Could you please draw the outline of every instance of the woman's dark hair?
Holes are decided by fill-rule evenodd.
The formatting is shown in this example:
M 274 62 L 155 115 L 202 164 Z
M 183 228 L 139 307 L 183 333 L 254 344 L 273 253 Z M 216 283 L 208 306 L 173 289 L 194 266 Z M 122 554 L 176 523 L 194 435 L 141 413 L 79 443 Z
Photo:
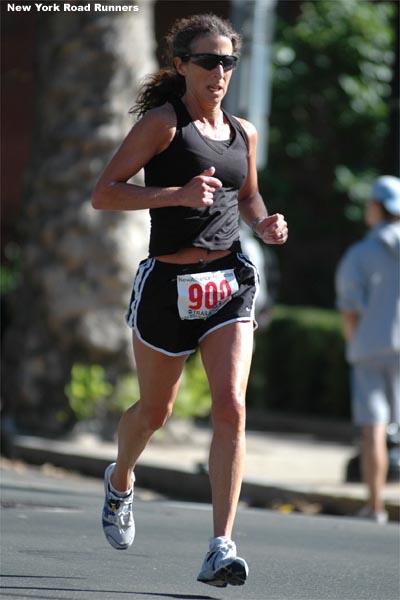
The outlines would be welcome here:
M 166 66 L 147 79 L 139 91 L 136 103 L 130 112 L 139 116 L 151 109 L 162 105 L 166 102 L 182 97 L 186 90 L 184 77 L 177 72 L 173 64 L 173 57 L 184 55 L 191 52 L 191 45 L 196 38 L 201 36 L 212 35 L 224 36 L 231 40 L 234 55 L 239 55 L 241 44 L 241 36 L 233 28 L 230 22 L 210 13 L 195 15 L 177 20 L 165 37 L 166 48 L 163 56 Z

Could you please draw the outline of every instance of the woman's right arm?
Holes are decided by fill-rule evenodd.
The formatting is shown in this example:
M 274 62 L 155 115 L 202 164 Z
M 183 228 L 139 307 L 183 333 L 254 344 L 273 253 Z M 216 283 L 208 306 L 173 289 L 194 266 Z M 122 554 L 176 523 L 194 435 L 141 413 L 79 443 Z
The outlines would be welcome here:
M 92 196 L 92 204 L 95 209 L 106 210 L 135 210 L 173 206 L 181 206 L 202 207 L 212 204 L 212 197 L 215 188 L 221 186 L 220 181 L 212 177 L 213 172 L 209 170 L 192 179 L 183 187 L 172 187 L 166 188 L 148 187 L 127 183 L 129 179 L 139 172 L 153 157 L 167 148 L 174 137 L 176 125 L 175 113 L 170 105 L 164 105 L 146 113 L 133 127 L 101 175 L 94 189 Z

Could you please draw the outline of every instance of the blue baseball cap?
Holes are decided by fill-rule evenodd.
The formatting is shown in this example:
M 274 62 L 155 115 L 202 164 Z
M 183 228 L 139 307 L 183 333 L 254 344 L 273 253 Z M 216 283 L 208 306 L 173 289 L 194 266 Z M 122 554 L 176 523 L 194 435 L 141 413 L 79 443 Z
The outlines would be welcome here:
M 400 179 L 393 176 L 386 175 L 378 178 L 373 185 L 372 190 L 372 199 L 380 202 L 389 213 L 395 216 L 400 216 Z

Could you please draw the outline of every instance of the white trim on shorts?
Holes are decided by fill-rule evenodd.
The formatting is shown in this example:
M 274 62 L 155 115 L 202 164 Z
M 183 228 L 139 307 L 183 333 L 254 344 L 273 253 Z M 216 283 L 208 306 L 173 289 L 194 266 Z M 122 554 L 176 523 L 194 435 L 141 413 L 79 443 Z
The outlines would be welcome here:
M 137 313 L 144 287 L 147 279 L 153 270 L 157 260 L 153 258 L 147 258 L 144 263 L 140 265 L 134 281 L 134 299 L 130 306 L 130 315 L 127 321 L 129 326 L 135 333 L 140 341 L 148 347 L 165 355 L 173 357 L 183 356 L 192 354 L 196 352 L 198 346 L 192 349 L 175 353 L 165 350 L 164 348 L 158 347 L 146 341 L 141 334 L 137 324 Z M 207 335 L 229 324 L 240 322 L 253 322 L 255 331 L 258 325 L 255 319 L 255 307 L 257 295 L 259 291 L 259 277 L 257 269 L 249 260 L 245 254 L 241 253 L 236 253 L 236 257 L 246 266 L 254 271 L 255 292 L 249 317 L 239 317 L 219 324 L 210 329 L 201 336 L 198 340 L 198 345 L 201 343 Z M 141 271 L 144 272 L 140 279 Z
M 201 336 L 198 341 L 199 344 L 211 333 L 225 326 L 233 323 L 244 322 L 251 322 L 255 323 L 254 319 L 250 317 L 238 317 L 238 318 L 227 321 L 219 324 L 210 329 Z M 253 328 L 256 329 L 256 327 Z
M 259 274 L 257 269 L 253 263 L 250 260 L 248 256 L 242 253 L 237 253 L 236 255 L 239 260 L 249 268 L 253 269 L 254 275 L 255 287 L 255 291 L 252 308 L 251 310 L 250 319 L 255 322 L 255 329 L 257 329 L 258 325 L 255 319 L 255 311 L 256 301 L 259 291 L 260 286 L 259 281 Z
M 127 323 L 132 329 L 137 330 L 137 311 L 145 284 L 148 277 L 151 273 L 154 268 L 155 264 L 155 259 L 149 258 L 140 264 L 137 272 L 134 279 L 133 291 L 134 293 L 134 299 L 131 303 L 129 308 L 130 314 Z
M 155 267 L 156 259 L 152 258 L 147 258 L 144 263 L 140 265 L 134 281 L 134 299 L 130 306 L 130 315 L 127 321 L 128 326 L 134 331 L 140 341 L 145 345 L 165 355 L 173 357 L 176 356 L 182 356 L 192 354 L 196 351 L 197 348 L 177 353 L 173 353 L 149 343 L 142 336 L 137 324 L 137 314 L 143 291 L 147 279 Z
M 177 353 L 170 352 L 162 348 L 160 348 L 151 344 L 142 338 L 142 337 L 137 327 L 132 327 L 132 329 L 135 333 L 140 341 L 145 345 L 150 348 L 163 354 L 171 357 L 175 357 L 188 355 L 192 354 L 196 352 L 197 348 Z

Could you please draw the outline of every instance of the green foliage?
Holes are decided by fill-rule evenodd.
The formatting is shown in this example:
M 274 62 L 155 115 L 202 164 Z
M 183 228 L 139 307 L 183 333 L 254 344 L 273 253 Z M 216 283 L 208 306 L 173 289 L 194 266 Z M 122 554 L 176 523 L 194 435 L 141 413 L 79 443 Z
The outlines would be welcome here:
M 78 420 L 89 419 L 96 417 L 107 418 L 107 415 L 115 414 L 120 415 L 124 412 L 139 399 L 139 388 L 136 375 L 132 373 L 121 375 L 117 377 L 115 384 L 111 384 L 107 379 L 105 369 L 99 365 L 88 365 L 76 364 L 72 367 L 70 383 L 65 387 L 65 392 L 74 415 Z
M 100 404 L 112 394 L 113 386 L 105 379 L 105 371 L 103 367 L 99 365 L 86 365 L 76 364 L 72 367 L 71 374 L 71 379 L 69 383 L 65 388 L 66 397 L 68 397 L 70 406 L 78 420 L 85 419 L 89 419 L 94 417 Z
M 333 306 L 333 270 L 345 246 L 363 233 L 363 204 L 368 196 L 371 182 L 381 169 L 385 139 L 389 131 L 389 103 L 394 56 L 393 3 L 352 0 L 314 0 L 300 3 L 301 12 L 294 22 L 289 17 L 291 3 L 283 2 L 278 4 L 279 17 L 275 37 L 269 148 L 269 165 L 260 176 L 260 187 L 271 212 L 282 212 L 290 223 L 289 243 L 279 251 L 282 273 L 281 301 L 308 305 Z
M 334 311 L 301 307 L 278 307 L 273 310 L 273 317 L 269 327 L 256 336 L 256 348 L 249 382 L 248 401 L 250 406 L 275 410 L 338 418 L 348 418 L 350 402 L 349 393 L 349 375 L 345 357 L 345 348 L 339 313 Z
M 335 188 L 337 192 L 346 194 L 348 201 L 344 208 L 344 216 L 350 221 L 359 222 L 363 220 L 367 202 L 370 196 L 370 192 L 372 184 L 377 174 L 377 172 L 365 170 L 364 178 L 360 178 L 349 169 L 343 165 L 337 167 L 335 173 L 336 179 Z
M 247 401 L 250 407 L 338 418 L 349 418 L 349 375 L 344 356 L 345 349 L 339 314 L 335 311 L 311 308 L 278 306 L 273 309 L 272 319 L 268 328 L 257 333 L 255 350 L 248 389 Z M 72 368 L 70 383 L 65 387 L 74 415 L 79 419 L 87 419 L 112 413 L 122 413 L 138 399 L 139 392 L 136 374 L 123 375 L 117 378 L 115 385 L 110 384 L 106 378 L 104 369 L 98 365 L 77 365 Z M 183 418 L 203 417 L 210 414 L 211 402 L 208 383 L 199 352 L 196 352 L 186 363 L 174 409 L 174 415 Z
M 6 295 L 16 290 L 20 282 L 20 273 L 21 269 L 20 260 L 20 247 L 13 243 L 8 243 L 4 249 L 4 262 L 0 266 L 0 296 Z
M 121 414 L 127 410 L 133 403 L 139 399 L 139 387 L 137 377 L 133 372 L 125 375 L 118 377 L 111 398 L 108 400 L 107 405 L 108 411 Z
M 181 418 L 190 418 L 207 416 L 210 412 L 211 406 L 211 402 L 207 378 L 201 362 L 200 353 L 198 352 L 189 358 L 185 366 L 180 387 L 174 407 L 173 414 Z
M 19 276 L 18 275 L 13 268 L 6 265 L 0 265 L 0 294 L 5 295 L 17 288 L 18 280 Z
M 390 86 L 394 56 L 392 47 L 394 36 L 390 21 L 394 8 L 388 3 L 359 2 L 359 0 L 319 0 L 302 2 L 302 13 L 294 25 L 278 22 L 277 43 L 275 49 L 275 70 L 273 86 L 273 121 L 271 131 L 271 144 L 274 152 L 279 151 L 290 159 L 318 158 L 316 152 L 329 149 L 334 155 L 336 165 L 355 165 L 375 164 L 367 158 L 376 156 L 377 146 L 382 142 L 388 126 L 386 120 L 388 109 L 386 100 L 391 90 Z M 283 144 L 280 149 L 274 146 L 278 140 Z M 346 139 L 345 134 L 353 136 Z
M 105 369 L 99 365 L 89 365 L 75 364 L 72 368 L 70 381 L 65 388 L 65 392 L 74 415 L 78 420 L 91 419 L 97 417 L 103 419 L 113 414 L 119 415 L 123 413 L 139 399 L 139 387 L 136 374 L 131 373 L 118 376 L 115 383 L 111 384 L 107 379 Z M 189 359 L 185 366 L 179 391 L 174 407 L 174 415 L 183 418 L 190 418 L 206 416 L 210 411 L 211 404 L 207 379 L 201 362 L 200 355 L 197 353 Z M 60 418 L 66 416 L 60 414 Z

